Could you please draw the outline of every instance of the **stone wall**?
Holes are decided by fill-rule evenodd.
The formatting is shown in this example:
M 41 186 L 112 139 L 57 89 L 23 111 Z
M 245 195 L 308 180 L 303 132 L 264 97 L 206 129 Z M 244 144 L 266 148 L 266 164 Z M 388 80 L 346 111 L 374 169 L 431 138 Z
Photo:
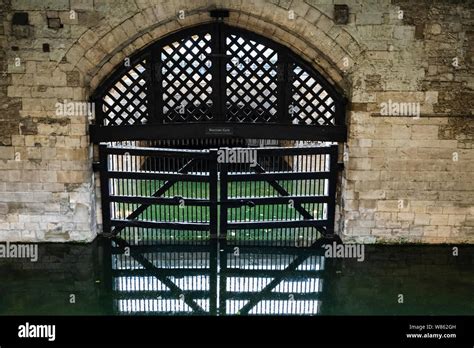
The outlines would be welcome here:
M 345 241 L 382 242 L 474 242 L 473 89 L 474 1 L 330 0 L 244 0 L 135 0 L 48 0 L 37 2 L 22 0 L 0 0 L 0 77 L 0 240 L 20 241 L 91 241 L 100 229 L 99 197 L 94 189 L 98 181 L 91 170 L 92 150 L 87 133 L 88 115 L 58 116 L 56 104 L 65 100 L 84 102 L 104 78 L 129 55 L 167 34 L 189 26 L 210 21 L 208 10 L 214 8 L 227 8 L 232 12 L 228 21 L 231 25 L 249 28 L 286 45 L 312 63 L 345 94 L 349 101 L 347 120 L 349 127 L 349 141 L 344 147 L 345 170 L 342 175 L 338 211 L 339 229 Z M 420 107 L 420 113 L 398 116 L 383 115 L 381 103 L 392 105 Z M 349 5 L 349 24 L 337 25 L 333 19 L 334 3 Z M 178 16 L 181 10 L 185 13 L 184 20 Z
M 473 28 L 474 2 L 432 1 L 392 1 L 391 6 L 371 5 L 369 12 L 355 14 L 355 25 L 367 48 L 365 61 L 354 68 L 350 117 L 350 139 L 347 147 L 345 179 L 343 187 L 343 218 L 341 222 L 347 240 L 363 241 L 422 242 L 465 242 L 474 240 L 474 160 L 473 150 L 474 128 Z M 390 102 L 420 103 L 420 115 L 400 117 L 382 115 L 381 104 Z M 399 20 L 396 9 L 403 11 L 403 19 Z

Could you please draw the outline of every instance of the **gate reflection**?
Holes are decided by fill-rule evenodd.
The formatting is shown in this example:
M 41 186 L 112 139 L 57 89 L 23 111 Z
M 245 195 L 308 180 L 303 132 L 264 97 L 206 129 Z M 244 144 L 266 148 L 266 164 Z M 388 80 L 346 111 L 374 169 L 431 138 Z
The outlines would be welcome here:
M 294 247 L 245 246 L 229 245 L 210 240 L 207 244 L 151 245 L 138 244 L 119 238 L 113 238 L 109 244 L 110 253 L 103 255 L 109 259 L 110 276 L 107 282 L 111 295 L 113 314 L 138 315 L 317 315 L 322 313 L 324 298 L 329 286 L 326 275 L 328 271 L 324 256 L 324 250 L 319 246 L 299 248 Z
M 221 252 L 220 282 L 224 285 L 220 287 L 220 308 L 223 314 L 256 315 L 314 315 L 320 312 L 322 286 L 322 276 L 324 268 L 324 257 L 316 254 L 316 250 L 291 249 L 281 250 L 276 249 L 270 250 L 264 247 L 230 247 Z

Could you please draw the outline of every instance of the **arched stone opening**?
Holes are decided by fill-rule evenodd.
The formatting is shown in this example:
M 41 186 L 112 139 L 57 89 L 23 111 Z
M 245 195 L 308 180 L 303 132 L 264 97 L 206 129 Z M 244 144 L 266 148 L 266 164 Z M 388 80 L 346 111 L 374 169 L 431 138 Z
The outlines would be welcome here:
M 107 79 L 103 81 L 94 94 L 93 100 L 98 104 L 96 124 L 90 129 L 93 142 L 130 140 L 134 141 L 194 138 L 216 138 L 220 140 L 226 135 L 247 139 L 275 139 L 290 142 L 294 145 L 303 140 L 342 142 L 346 140 L 345 115 L 345 100 L 336 87 L 321 74 L 314 67 L 285 46 L 263 36 L 218 22 L 207 25 L 193 26 L 167 36 L 124 59 Z M 337 166 L 337 151 L 333 148 L 329 154 L 316 149 L 314 156 L 320 162 L 309 166 L 309 160 L 293 159 L 289 166 L 296 165 L 292 170 L 321 171 L 331 174 L 317 183 L 318 188 L 314 195 L 327 195 L 313 211 L 325 218 L 313 217 L 305 210 L 302 214 L 307 225 L 309 220 L 324 220 L 331 224 L 320 230 L 334 232 L 334 224 Z M 102 188 L 102 193 L 108 197 L 102 204 L 105 220 L 110 220 L 109 191 Z M 208 129 L 224 127 L 231 129 L 230 134 L 208 134 Z M 108 164 L 102 165 L 102 174 L 108 177 Z M 135 220 L 138 215 L 134 211 L 129 215 Z M 111 225 L 122 223 L 111 219 Z M 108 182 L 102 182 L 102 186 L 110 187 Z M 111 167 L 118 167 L 117 163 L 113 162 Z M 137 164 L 129 170 L 137 170 Z

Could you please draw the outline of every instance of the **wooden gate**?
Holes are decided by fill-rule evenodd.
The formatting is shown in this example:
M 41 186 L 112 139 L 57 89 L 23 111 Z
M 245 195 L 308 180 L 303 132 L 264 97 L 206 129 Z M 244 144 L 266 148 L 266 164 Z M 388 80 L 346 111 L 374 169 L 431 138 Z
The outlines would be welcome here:
M 229 148 L 190 150 L 101 145 L 99 150 L 103 222 L 104 235 L 117 236 L 139 242 L 158 244 L 201 244 L 211 239 L 219 239 L 233 245 L 311 246 L 321 238 L 335 238 L 334 229 L 337 171 L 337 146 L 315 147 Z

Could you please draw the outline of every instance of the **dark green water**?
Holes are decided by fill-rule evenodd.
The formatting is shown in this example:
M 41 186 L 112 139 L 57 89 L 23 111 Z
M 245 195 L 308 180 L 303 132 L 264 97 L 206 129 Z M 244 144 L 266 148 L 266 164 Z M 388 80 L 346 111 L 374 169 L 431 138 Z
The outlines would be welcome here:
M 16 259 L 0 259 L 0 315 L 104 315 L 108 314 L 203 315 L 260 314 L 283 315 L 474 315 L 474 246 L 459 246 L 459 256 L 453 256 L 453 246 L 419 246 L 408 245 L 392 246 L 365 246 L 365 259 L 362 263 L 352 259 L 329 259 L 322 256 L 323 251 L 294 248 L 225 247 L 216 245 L 143 247 L 133 249 L 129 257 L 119 250 L 110 248 L 110 242 L 97 241 L 88 245 L 66 244 L 40 244 L 38 262 Z

